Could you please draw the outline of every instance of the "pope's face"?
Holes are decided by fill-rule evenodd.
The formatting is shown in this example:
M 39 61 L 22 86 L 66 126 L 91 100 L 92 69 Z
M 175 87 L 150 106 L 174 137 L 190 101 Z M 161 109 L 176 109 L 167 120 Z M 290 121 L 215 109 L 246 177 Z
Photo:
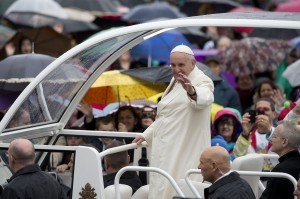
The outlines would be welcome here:
M 194 68 L 195 66 L 195 60 L 190 57 L 187 54 L 179 52 L 175 52 L 170 55 L 170 58 L 172 73 L 176 81 L 179 75 L 177 74 L 181 73 L 187 76 L 189 75 Z

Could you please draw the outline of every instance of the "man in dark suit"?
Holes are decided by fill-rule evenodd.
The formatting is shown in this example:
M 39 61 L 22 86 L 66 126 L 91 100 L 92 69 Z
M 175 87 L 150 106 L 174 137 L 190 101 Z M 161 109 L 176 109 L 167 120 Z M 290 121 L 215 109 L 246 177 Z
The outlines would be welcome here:
M 270 138 L 270 142 L 272 145 L 270 150 L 278 154 L 279 156 L 279 163 L 273 168 L 272 172 L 280 172 L 287 173 L 293 176 L 297 181 L 299 177 L 300 161 L 300 155 L 298 151 L 298 148 L 300 144 L 300 128 L 294 124 L 288 121 L 283 121 L 283 123 L 279 124 Z M 283 198 L 288 199 L 292 199 L 294 198 L 293 194 L 294 188 L 293 184 L 289 180 L 281 178 L 269 178 L 266 188 L 262 194 L 261 199 L 281 199 Z
M 104 157 L 104 161 L 105 169 L 107 173 L 103 178 L 104 183 L 104 187 L 115 184 L 114 183 L 115 177 L 118 171 L 122 168 L 129 165 L 130 160 L 130 156 L 129 156 L 127 151 L 123 151 L 117 153 L 111 154 Z M 135 171 L 128 171 L 123 174 L 120 179 L 120 184 L 124 184 L 128 185 L 133 189 L 133 193 L 142 186 L 142 183 L 140 179 Z M 123 143 L 117 140 L 112 140 L 110 144 L 107 145 L 107 149 L 110 148 L 121 146 L 123 145 Z
M 228 151 L 224 148 L 219 146 L 215 146 L 205 149 L 202 153 L 200 159 L 200 163 L 198 167 L 202 172 L 204 182 L 205 181 L 211 182 L 213 184 L 204 190 L 205 199 L 221 198 L 226 199 L 255 199 L 255 196 L 249 184 L 244 180 L 240 176 L 237 172 L 230 170 L 230 157 Z

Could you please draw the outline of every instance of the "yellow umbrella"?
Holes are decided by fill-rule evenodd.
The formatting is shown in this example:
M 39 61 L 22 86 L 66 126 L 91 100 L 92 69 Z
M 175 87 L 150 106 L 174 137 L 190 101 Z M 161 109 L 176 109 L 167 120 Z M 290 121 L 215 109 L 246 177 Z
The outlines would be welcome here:
M 224 108 L 223 106 L 213 103 L 211 107 L 211 121 L 214 121 L 215 116 L 218 111 Z M 156 103 L 158 102 L 158 98 L 162 96 L 163 92 L 161 93 L 159 93 L 148 98 L 148 100 L 153 101 L 151 102 L 156 102 Z
M 163 94 L 163 92 L 156 94 L 148 98 L 148 100 L 153 102 L 158 103 L 158 98 L 160 98 Z
M 216 113 L 220 110 L 224 108 L 224 107 L 215 103 L 213 103 L 211 107 L 211 120 L 213 123 Z
M 94 83 L 86 94 L 84 100 L 90 103 L 108 104 L 113 102 L 117 102 L 128 101 L 139 99 L 145 99 L 158 93 L 163 92 L 166 88 L 166 84 L 160 83 L 152 83 L 144 80 L 140 80 L 131 76 L 124 74 L 117 70 L 107 71 L 101 74 L 101 75 Z

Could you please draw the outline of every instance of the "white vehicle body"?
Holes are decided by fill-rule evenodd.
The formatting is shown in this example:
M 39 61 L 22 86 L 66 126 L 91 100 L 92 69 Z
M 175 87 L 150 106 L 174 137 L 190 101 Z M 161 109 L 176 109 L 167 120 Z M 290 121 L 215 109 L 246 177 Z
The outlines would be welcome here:
M 102 176 L 101 157 L 94 149 L 87 147 L 72 147 L 54 146 L 58 137 L 64 135 L 73 135 L 121 137 L 135 137 L 136 133 L 127 133 L 96 131 L 69 130 L 64 128 L 71 115 L 84 95 L 94 82 L 119 56 L 139 43 L 155 35 L 170 29 L 185 27 L 201 27 L 205 26 L 232 27 L 254 27 L 288 29 L 300 29 L 300 13 L 281 13 L 257 12 L 255 13 L 228 13 L 185 18 L 145 23 L 107 31 L 88 40 L 76 46 L 58 58 L 36 77 L 26 88 L 21 94 L 8 111 L 0 124 L 0 149 L 7 149 L 8 143 L 14 139 L 19 137 L 31 139 L 37 145 L 36 148 L 43 151 L 76 151 L 75 166 L 73 177 L 72 188 L 73 198 L 83 198 L 82 193 L 83 190 L 92 190 L 95 198 L 105 199 Z M 31 125 L 20 126 L 16 128 L 9 128 L 8 125 L 19 109 L 26 107 L 30 110 L 31 117 L 34 118 Z M 67 93 L 65 96 L 65 102 L 58 103 L 50 100 L 50 96 L 58 96 L 61 91 Z M 47 154 L 42 152 L 36 163 L 42 164 Z

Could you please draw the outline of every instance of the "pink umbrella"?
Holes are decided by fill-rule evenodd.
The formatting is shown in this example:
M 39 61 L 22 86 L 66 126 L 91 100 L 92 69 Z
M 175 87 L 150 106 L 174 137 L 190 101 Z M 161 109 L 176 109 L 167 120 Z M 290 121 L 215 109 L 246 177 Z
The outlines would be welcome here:
M 277 8 L 274 10 L 277 12 L 300 12 L 300 0 L 294 0 L 286 2 L 285 2 L 277 5 Z
M 239 7 L 235 8 L 229 11 L 230 12 L 262 12 L 263 10 L 258 8 L 252 7 Z M 245 33 L 249 34 L 253 32 L 254 28 L 250 27 L 234 27 L 233 29 L 237 31 L 238 32 Z

